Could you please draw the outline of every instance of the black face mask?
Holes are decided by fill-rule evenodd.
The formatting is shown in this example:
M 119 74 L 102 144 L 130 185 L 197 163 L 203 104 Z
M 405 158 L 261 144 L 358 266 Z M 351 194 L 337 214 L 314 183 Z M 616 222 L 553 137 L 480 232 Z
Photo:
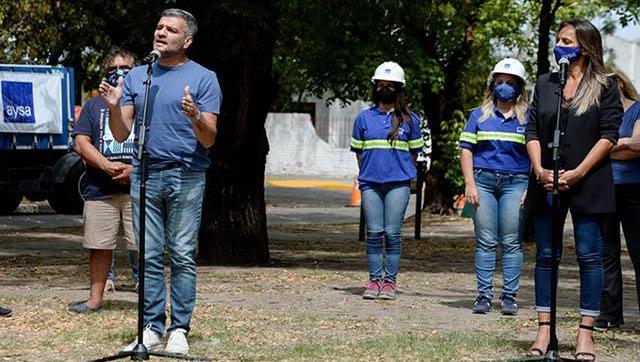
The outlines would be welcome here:
M 380 103 L 389 104 L 394 104 L 397 98 L 397 95 L 395 91 L 387 87 L 382 87 L 382 88 L 378 90 L 377 89 L 375 93 L 376 101 Z

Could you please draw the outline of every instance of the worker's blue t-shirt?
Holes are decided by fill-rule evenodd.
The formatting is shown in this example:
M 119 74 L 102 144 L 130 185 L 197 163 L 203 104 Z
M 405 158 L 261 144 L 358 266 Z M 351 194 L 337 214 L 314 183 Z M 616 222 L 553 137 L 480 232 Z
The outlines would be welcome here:
M 613 178 L 615 184 L 623 184 L 640 183 L 640 158 L 633 158 L 635 159 L 623 160 L 612 160 Z M 636 123 L 640 121 L 640 102 L 636 101 L 625 112 L 622 118 L 622 122 L 619 129 L 619 134 L 620 138 L 632 137 L 633 128 L 635 127 Z
M 183 64 L 175 67 L 165 67 L 154 62 L 150 89 L 147 122 L 148 129 L 147 138 L 147 147 L 149 158 L 149 165 L 151 169 L 177 162 L 191 171 L 204 171 L 209 165 L 208 152 L 195 137 L 191 122 L 182 112 L 181 104 L 185 87 L 189 85 L 191 97 L 201 112 L 219 114 L 222 97 L 216 74 L 193 61 L 190 60 Z M 135 105 L 135 129 L 140 130 L 138 126 L 142 122 L 144 97 L 145 93 L 146 66 L 138 66 L 130 71 L 124 80 L 123 93 L 120 105 Z M 134 154 L 133 166 L 137 167 L 139 163 L 138 151 L 136 146 Z M 136 145 L 139 137 L 139 131 L 135 135 Z
M 530 170 L 530 163 L 525 144 L 525 125 L 528 120 L 528 114 L 524 124 L 519 122 L 515 114 L 507 119 L 496 107 L 485 121 L 480 121 L 482 114 L 482 109 L 474 108 L 459 138 L 461 148 L 469 149 L 473 154 L 473 169 L 480 169 L 497 173 L 514 174 L 528 174 Z
M 382 110 L 377 107 L 372 107 L 362 111 L 358 116 L 355 121 L 350 147 L 352 151 L 360 154 L 360 170 L 358 180 L 362 191 L 380 184 L 400 182 L 407 182 L 416 177 L 416 169 L 412 154 L 421 151 L 424 144 L 421 132 L 419 118 L 415 113 L 410 113 L 410 122 L 402 122 L 398 130 L 397 139 L 389 140 L 388 138 L 393 129 L 393 114 Z
M 72 134 L 74 138 L 78 135 L 83 135 L 88 136 L 96 149 L 106 158 L 110 161 L 118 161 L 130 165 L 133 153 L 133 133 L 122 143 L 117 142 L 112 135 L 109 125 L 109 111 L 102 97 L 98 96 L 87 101 L 83 107 L 79 118 L 75 125 Z M 130 185 L 113 181 L 109 175 L 103 171 L 93 167 L 87 164 L 86 173 L 82 185 L 82 191 L 83 197 L 87 200 L 96 200 L 105 199 L 119 193 L 129 193 Z

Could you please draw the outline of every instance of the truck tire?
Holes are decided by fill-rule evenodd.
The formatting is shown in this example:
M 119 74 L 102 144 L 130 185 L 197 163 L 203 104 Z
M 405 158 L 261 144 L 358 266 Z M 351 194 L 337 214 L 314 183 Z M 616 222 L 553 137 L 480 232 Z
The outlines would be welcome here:
M 64 176 L 63 182 L 59 183 L 54 183 L 53 188 L 53 192 L 48 195 L 47 199 L 50 205 L 57 213 L 81 215 L 83 212 L 84 204 L 84 200 L 81 193 L 81 189 L 80 185 L 82 181 L 85 170 L 85 164 L 79 159 L 69 170 Z
M 21 194 L 17 193 L 11 193 L 8 192 L 0 194 L 0 215 L 8 215 L 13 213 L 17 208 L 23 198 Z

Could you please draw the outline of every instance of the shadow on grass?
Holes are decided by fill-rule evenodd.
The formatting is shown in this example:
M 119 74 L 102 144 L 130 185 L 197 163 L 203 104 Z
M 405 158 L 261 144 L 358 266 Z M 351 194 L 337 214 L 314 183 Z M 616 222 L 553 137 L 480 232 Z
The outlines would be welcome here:
M 366 272 L 365 242 L 357 240 L 357 225 L 336 226 L 314 225 L 295 227 L 275 227 L 269 228 L 297 236 L 293 240 L 271 239 L 272 263 L 267 267 L 292 269 L 301 268 L 343 272 Z M 69 281 L 82 280 L 85 284 L 88 261 L 86 250 L 64 250 L 59 256 L 37 255 L 38 249 L 31 255 L 0 256 L 0 266 L 5 274 L 0 276 L 0 286 L 19 286 L 44 282 L 53 287 L 66 287 Z M 420 242 L 407 237 L 403 242 L 403 255 L 400 273 L 413 272 L 432 274 L 451 273 L 474 277 L 474 240 L 467 237 L 456 238 L 426 237 Z M 567 240 L 560 274 L 559 307 L 577 309 L 579 302 L 579 271 L 575 258 L 575 248 Z M 437 297 L 442 305 L 465 310 L 470 308 L 475 297 L 474 292 L 447 289 L 447 285 L 425 286 L 416 291 L 404 291 L 400 285 L 399 295 L 419 297 Z M 535 262 L 535 245 L 526 244 L 523 278 L 532 281 Z M 535 291 L 532 283 L 524 283 L 518 294 L 518 301 L 522 308 L 535 305 Z M 364 279 L 362 285 L 347 285 L 336 289 L 350 295 L 362 295 Z M 119 272 L 128 274 L 128 263 L 123 255 L 118 255 L 116 264 Z M 117 284 L 117 291 L 134 292 L 131 286 Z M 496 293 L 495 304 L 499 305 L 497 298 L 499 294 L 498 284 L 502 282 L 496 275 Z M 623 267 L 629 271 L 631 265 L 627 257 L 622 259 Z M 29 236 L 32 248 L 41 238 Z M 497 273 L 501 268 L 501 262 L 498 256 Z M 47 244 L 43 242 L 41 250 L 45 251 Z M 255 266 L 245 266 L 249 270 Z

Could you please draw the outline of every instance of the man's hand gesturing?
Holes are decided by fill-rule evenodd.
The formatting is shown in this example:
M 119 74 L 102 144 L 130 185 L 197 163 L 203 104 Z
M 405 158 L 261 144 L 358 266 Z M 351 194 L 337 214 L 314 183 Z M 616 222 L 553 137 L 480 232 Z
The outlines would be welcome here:
M 103 98 L 109 107 L 111 108 L 119 106 L 119 102 L 122 95 L 123 82 L 123 78 L 121 76 L 118 80 L 117 86 L 115 87 L 112 86 L 104 80 L 101 83 L 99 87 L 99 93 Z
M 201 114 L 197 106 L 193 100 L 189 92 L 190 88 L 188 85 L 184 89 L 184 94 L 182 98 L 182 113 L 191 120 L 194 124 L 200 121 Z

